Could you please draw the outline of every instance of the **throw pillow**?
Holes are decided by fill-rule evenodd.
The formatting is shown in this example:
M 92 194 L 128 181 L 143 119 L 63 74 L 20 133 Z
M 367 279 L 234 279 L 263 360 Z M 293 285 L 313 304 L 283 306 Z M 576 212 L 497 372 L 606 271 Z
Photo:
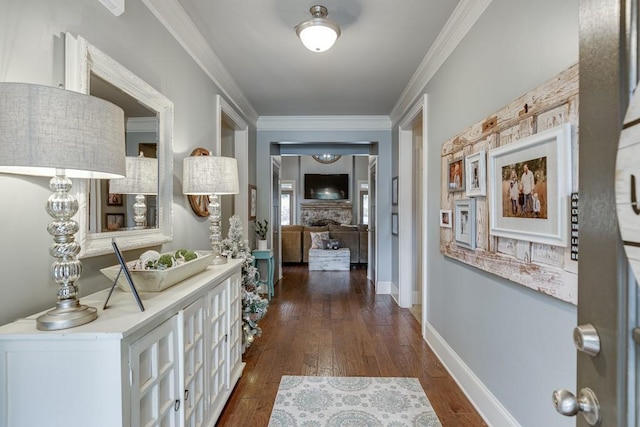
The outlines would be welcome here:
M 310 233 L 311 239 L 311 249 L 322 249 L 323 247 L 322 240 L 327 239 L 329 239 L 329 234 L 328 230 L 323 232 L 312 232 Z
M 338 239 L 323 239 L 323 249 L 327 249 L 336 250 L 340 248 L 341 246 L 341 241 Z

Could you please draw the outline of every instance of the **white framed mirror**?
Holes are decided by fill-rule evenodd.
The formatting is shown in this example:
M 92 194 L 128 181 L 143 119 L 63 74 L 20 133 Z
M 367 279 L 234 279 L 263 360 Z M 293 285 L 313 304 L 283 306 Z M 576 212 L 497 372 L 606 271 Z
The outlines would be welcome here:
M 72 90 L 106 99 L 122 107 L 125 112 L 127 138 L 127 156 L 136 156 L 142 150 L 147 157 L 157 156 L 158 162 L 158 187 L 157 196 L 147 197 L 147 227 L 132 227 L 132 207 L 135 200 L 133 195 L 117 195 L 109 194 L 107 182 L 96 180 L 77 180 L 73 185 L 79 205 L 77 219 L 80 227 L 76 237 L 82 248 L 80 257 L 89 257 L 112 252 L 111 239 L 116 237 L 120 248 L 124 250 L 158 245 L 172 240 L 172 197 L 173 153 L 172 149 L 173 129 L 173 103 L 161 93 L 80 36 L 65 33 L 65 85 L 67 90 Z

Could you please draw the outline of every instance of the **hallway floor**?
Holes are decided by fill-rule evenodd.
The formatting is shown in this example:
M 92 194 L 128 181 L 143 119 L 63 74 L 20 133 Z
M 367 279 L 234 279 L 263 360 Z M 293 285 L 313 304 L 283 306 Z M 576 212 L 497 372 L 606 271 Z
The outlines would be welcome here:
M 389 295 L 376 295 L 372 285 L 366 278 L 366 268 L 353 268 L 348 272 L 307 271 L 306 265 L 283 267 L 283 279 L 278 282 L 266 316 L 260 323 L 263 333 L 246 352 L 243 359 L 246 363 L 244 371 L 216 426 L 267 426 L 279 384 L 282 375 L 418 377 L 444 427 L 479 426 L 486 425 L 422 338 L 419 324 L 408 309 L 399 308 Z

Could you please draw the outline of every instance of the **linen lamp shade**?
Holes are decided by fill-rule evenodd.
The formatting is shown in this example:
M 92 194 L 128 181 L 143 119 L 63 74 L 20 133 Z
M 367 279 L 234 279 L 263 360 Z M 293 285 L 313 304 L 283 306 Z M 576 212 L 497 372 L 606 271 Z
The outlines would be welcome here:
M 124 178 L 110 180 L 109 185 L 109 192 L 119 194 L 134 194 L 153 195 L 158 193 L 158 159 L 139 156 L 137 157 L 126 157 L 126 177 Z
M 64 169 L 67 176 L 73 178 L 117 178 L 125 175 L 124 112 L 118 107 L 101 99 L 78 93 L 57 88 L 21 83 L 0 83 L 0 172 L 39 176 L 54 176 L 57 169 Z
M 183 193 L 187 195 L 209 195 L 214 194 L 218 195 L 235 194 L 239 193 L 239 187 L 237 167 L 237 160 L 234 158 L 214 156 L 193 156 L 185 158 L 183 162 Z

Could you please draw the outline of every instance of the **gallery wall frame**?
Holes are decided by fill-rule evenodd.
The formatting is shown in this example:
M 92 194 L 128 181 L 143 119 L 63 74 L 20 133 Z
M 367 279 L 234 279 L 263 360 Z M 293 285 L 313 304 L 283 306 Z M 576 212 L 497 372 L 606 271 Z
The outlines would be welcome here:
M 447 183 L 447 187 L 449 192 L 460 192 L 465 190 L 464 167 L 464 157 L 456 159 L 450 161 L 448 166 Z
M 474 197 L 476 206 L 476 248 L 472 252 L 456 243 L 454 230 L 440 227 L 440 249 L 443 255 L 462 263 L 506 279 L 535 291 L 572 304 L 577 304 L 578 272 L 578 260 L 572 257 L 569 235 L 569 211 L 570 193 L 566 198 L 567 244 L 564 248 L 552 238 L 536 239 L 550 241 L 554 243 L 542 243 L 532 240 L 531 230 L 518 233 L 519 229 L 515 227 L 507 232 L 511 236 L 518 234 L 518 238 L 502 236 L 490 231 L 490 216 L 495 213 L 491 174 L 489 170 L 489 152 L 514 144 L 536 134 L 540 134 L 563 123 L 571 123 L 571 145 L 567 159 L 568 178 L 566 182 L 573 192 L 578 192 L 579 186 L 579 69 L 576 63 L 508 103 L 488 116 L 464 129 L 443 142 L 441 150 L 441 199 L 439 209 L 453 209 L 455 222 L 455 200 Z M 471 196 L 465 192 L 451 192 L 449 186 L 450 161 L 472 155 L 485 149 L 487 166 L 486 197 Z M 520 217 L 520 221 L 526 224 L 544 224 L 545 220 Z M 504 191 L 504 201 L 510 202 Z M 515 207 L 520 211 L 519 200 Z
M 440 227 L 447 228 L 452 228 L 452 211 L 449 209 L 441 209 L 440 212 Z
M 565 247 L 568 243 L 568 206 L 571 189 L 571 143 L 572 127 L 568 122 L 522 139 L 512 143 L 489 151 L 488 170 L 491 199 L 490 220 L 490 231 L 491 235 Z M 514 179 L 519 186 L 517 203 L 513 203 L 511 192 L 515 184 Z M 520 197 L 521 192 L 525 197 Z
M 482 196 L 486 196 L 486 150 L 482 150 L 478 152 L 465 157 L 466 194 L 471 197 Z
M 475 250 L 476 246 L 476 207 L 475 200 L 474 198 L 455 200 L 455 206 L 454 221 L 455 225 L 454 232 L 456 244 L 461 247 L 472 250 Z

